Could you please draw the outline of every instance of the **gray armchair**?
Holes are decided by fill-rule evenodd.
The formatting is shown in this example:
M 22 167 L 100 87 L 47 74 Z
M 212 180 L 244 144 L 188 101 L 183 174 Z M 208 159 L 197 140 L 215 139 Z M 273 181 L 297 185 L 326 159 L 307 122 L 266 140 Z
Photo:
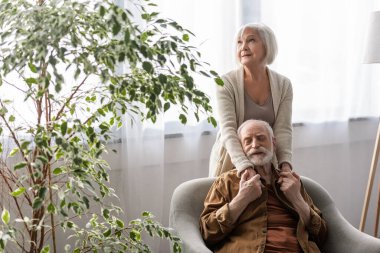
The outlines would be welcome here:
M 201 178 L 188 181 L 183 183 L 176 188 L 173 194 L 171 202 L 169 222 L 169 226 L 174 229 L 183 242 L 183 252 L 188 253 L 209 253 L 211 252 L 206 246 L 199 231 L 199 218 L 203 207 L 203 203 L 210 187 L 215 178 Z M 328 228 L 328 238 L 321 252 L 328 253 L 380 253 L 380 240 L 361 232 L 355 228 L 342 216 L 328 192 L 320 185 L 314 181 L 306 177 L 301 177 L 307 191 L 312 198 L 314 202 L 321 210 L 327 222 Z

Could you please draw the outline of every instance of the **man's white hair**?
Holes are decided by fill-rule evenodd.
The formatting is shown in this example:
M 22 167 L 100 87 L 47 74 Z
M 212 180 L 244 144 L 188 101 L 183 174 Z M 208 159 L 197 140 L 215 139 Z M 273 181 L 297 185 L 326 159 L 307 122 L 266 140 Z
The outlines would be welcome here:
M 264 126 L 267 130 L 270 138 L 271 140 L 274 136 L 273 130 L 272 129 L 270 125 L 265 121 L 261 120 L 249 119 L 242 123 L 238 129 L 237 132 L 239 139 L 241 139 L 241 133 L 244 128 L 248 125 L 253 124 L 258 124 Z

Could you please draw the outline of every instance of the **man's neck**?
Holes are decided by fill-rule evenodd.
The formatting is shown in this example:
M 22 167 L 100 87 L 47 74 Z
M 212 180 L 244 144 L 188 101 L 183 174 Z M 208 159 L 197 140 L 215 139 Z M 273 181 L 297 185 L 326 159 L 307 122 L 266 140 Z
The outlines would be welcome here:
M 260 176 L 261 178 L 265 180 L 266 184 L 270 184 L 271 183 L 271 179 L 272 173 L 271 163 L 268 163 L 268 164 L 261 166 L 255 166 L 256 173 L 257 172 Z

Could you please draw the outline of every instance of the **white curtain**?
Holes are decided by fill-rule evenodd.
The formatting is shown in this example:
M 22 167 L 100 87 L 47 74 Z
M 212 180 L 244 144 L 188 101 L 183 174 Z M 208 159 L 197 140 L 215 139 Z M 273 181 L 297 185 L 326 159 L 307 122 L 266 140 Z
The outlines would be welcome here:
M 261 5 L 261 20 L 272 28 L 277 36 L 279 47 L 279 56 L 272 67 L 290 78 L 292 82 L 294 92 L 293 115 L 293 122 L 315 122 L 340 121 L 358 117 L 379 116 L 380 105 L 379 94 L 380 90 L 379 79 L 379 70 L 378 66 L 362 64 L 362 61 L 370 12 L 375 10 L 375 0 L 336 0 L 332 1 L 326 0 L 312 1 L 290 0 L 283 1 L 279 0 L 264 0 Z
M 274 29 L 279 45 L 279 55 L 272 68 L 290 78 L 294 88 L 293 122 L 319 122 L 345 120 L 354 117 L 378 116 L 380 112 L 379 104 L 380 70 L 375 66 L 361 64 L 365 37 L 369 13 L 375 10 L 374 0 L 321 0 L 312 2 L 299 0 L 265 0 L 255 2 L 255 6 L 259 6 L 261 11 L 253 10 L 252 13 L 260 13 L 260 20 Z M 152 211 L 164 225 L 168 225 L 169 207 L 172 192 L 181 182 L 208 175 L 208 161 L 211 147 L 215 139 L 216 130 L 203 120 L 199 123 L 191 120 L 186 127 L 178 123 L 176 111 L 172 110 L 159 119 L 157 124 L 135 122 L 134 126 L 127 125 L 122 138 L 121 167 L 122 169 L 118 184 L 122 185 L 123 191 L 120 196 L 129 218 L 135 218 L 144 210 Z M 235 67 L 232 43 L 235 32 L 241 24 L 241 20 L 249 20 L 250 13 L 246 13 L 242 6 L 250 1 L 212 0 L 156 0 L 161 16 L 172 18 L 188 29 L 195 33 L 197 37 L 190 40 L 194 45 L 199 47 L 203 60 L 211 64 L 211 68 L 222 74 Z M 196 79 L 200 87 L 210 95 L 215 107 L 215 86 L 212 80 L 204 79 Z M 168 245 L 160 241 L 156 241 L 152 243 L 155 252 L 168 252 Z
M 136 218 L 145 210 L 151 211 L 161 223 L 167 226 L 171 194 L 180 183 L 193 178 L 204 177 L 208 175 L 208 163 L 211 146 L 215 139 L 216 129 L 206 121 L 204 116 L 199 123 L 192 119 L 185 126 L 178 122 L 178 115 L 177 110 L 171 109 L 154 124 L 147 122 L 142 123 L 136 120 L 132 127 L 128 122 L 123 129 L 121 159 L 121 176 L 116 185 L 121 185 L 122 191 L 119 195 L 123 206 L 129 219 Z M 155 2 L 159 6 L 158 10 L 162 16 L 173 19 L 183 26 L 196 34 L 196 38 L 190 37 L 191 45 L 197 46 L 202 55 L 202 60 L 211 64 L 211 69 L 221 73 L 225 72 L 234 67 L 232 49 L 233 35 L 239 24 L 237 20 L 237 7 L 233 1 L 228 0 L 218 1 L 217 5 L 214 0 L 186 0 L 176 1 L 160 0 Z M 206 92 L 212 97 L 215 92 L 216 85 L 212 79 L 195 77 L 200 89 Z M 153 240 L 146 238 L 155 252 L 169 252 L 167 241 Z M 211 103 L 215 108 L 215 99 Z M 124 1 L 124 6 L 126 6 L 128 1 Z

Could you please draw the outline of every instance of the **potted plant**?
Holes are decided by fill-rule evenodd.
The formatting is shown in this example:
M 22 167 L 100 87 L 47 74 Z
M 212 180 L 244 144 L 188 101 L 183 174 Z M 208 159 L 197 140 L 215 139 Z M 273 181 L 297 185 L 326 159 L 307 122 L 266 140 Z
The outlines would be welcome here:
M 113 132 L 123 124 L 123 115 L 130 114 L 155 122 L 158 115 L 176 104 L 181 110 L 179 119 L 184 125 L 190 112 L 198 118 L 199 113 L 205 113 L 210 123 L 216 126 L 208 96 L 196 87 L 193 77 L 197 73 L 214 78 L 218 85 L 224 84 L 219 76 L 200 60 L 200 53 L 187 42 L 193 34 L 172 20 L 160 18 L 158 13 L 146 10 L 146 6 L 156 6 L 151 1 L 135 1 L 130 3 L 131 8 L 123 9 L 108 1 L 41 0 L 0 0 L 0 132 L 1 136 L 0 181 L 2 193 L 0 203 L 1 216 L 0 227 L 0 252 L 9 249 L 19 252 L 41 253 L 56 252 L 150 252 L 149 246 L 142 240 L 142 232 L 171 240 L 175 252 L 180 252 L 180 239 L 158 223 L 149 212 L 143 212 L 140 218 L 127 222 L 122 219 L 121 210 L 113 201 L 114 192 L 109 182 L 108 164 L 102 157 Z M 65 231 L 72 240 L 64 249 L 57 249 L 57 231 Z M 140 26 L 136 24 L 136 15 L 141 18 Z M 124 66 L 125 71 L 120 71 L 120 66 Z

